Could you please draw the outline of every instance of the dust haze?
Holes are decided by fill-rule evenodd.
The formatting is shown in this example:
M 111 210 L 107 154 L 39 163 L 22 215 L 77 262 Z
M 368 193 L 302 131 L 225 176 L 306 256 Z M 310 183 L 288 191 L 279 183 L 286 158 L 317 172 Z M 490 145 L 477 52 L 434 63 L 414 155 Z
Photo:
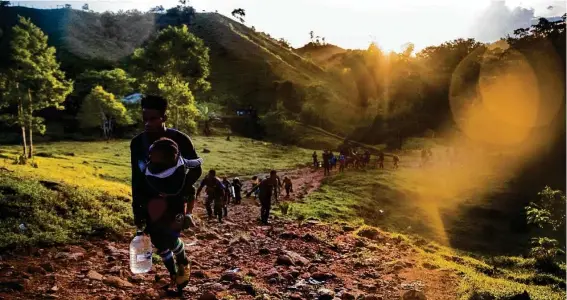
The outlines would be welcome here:
M 538 50 L 546 55 L 527 57 L 514 50 L 507 50 L 508 46 L 504 41 L 490 46 L 482 53 L 471 52 L 470 56 L 481 55 L 482 60 L 479 78 L 474 84 L 464 80 L 466 70 L 470 70 L 470 60 L 465 58 L 456 69 L 452 77 L 450 96 L 453 119 L 458 128 L 457 132 L 449 130 L 442 135 L 447 144 L 434 150 L 434 160 L 429 164 L 421 168 L 409 168 L 401 171 L 404 177 L 415 185 L 413 197 L 418 196 L 414 200 L 430 218 L 437 235 L 448 241 L 439 211 L 456 210 L 458 206 L 464 202 L 481 205 L 487 195 L 505 188 L 507 183 L 536 157 L 547 154 L 548 146 L 553 142 L 554 130 L 564 94 L 561 79 L 560 59 L 550 45 L 541 44 Z M 494 64 L 494 55 L 501 57 L 506 49 L 505 59 L 498 63 Z

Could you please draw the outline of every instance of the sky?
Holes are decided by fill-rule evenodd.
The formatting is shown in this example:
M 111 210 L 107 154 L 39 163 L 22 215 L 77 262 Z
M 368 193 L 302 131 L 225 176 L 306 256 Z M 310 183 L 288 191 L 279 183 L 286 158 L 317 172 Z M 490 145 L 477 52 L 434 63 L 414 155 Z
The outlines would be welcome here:
M 315 35 L 325 37 L 327 42 L 349 49 L 366 49 L 371 42 L 375 42 L 384 50 L 400 51 L 408 43 L 413 43 L 417 51 L 431 45 L 437 45 L 449 40 L 472 37 L 483 42 L 494 41 L 520 27 L 528 27 L 535 17 L 562 16 L 566 10 L 565 2 L 553 0 L 510 0 L 504 1 L 482 0 L 339 0 L 191 0 L 187 1 L 198 11 L 218 12 L 229 17 L 234 8 L 242 8 L 246 11 L 245 24 L 267 33 L 276 38 L 285 38 L 295 47 L 300 47 L 309 42 L 309 31 L 314 31 Z M 13 4 L 39 8 L 53 8 L 67 3 L 76 9 L 80 9 L 84 3 L 88 3 L 90 8 L 96 11 L 137 9 L 143 11 L 160 4 L 167 8 L 177 5 L 177 0 L 159 0 L 53 1 L 43 1 L 12 1 Z

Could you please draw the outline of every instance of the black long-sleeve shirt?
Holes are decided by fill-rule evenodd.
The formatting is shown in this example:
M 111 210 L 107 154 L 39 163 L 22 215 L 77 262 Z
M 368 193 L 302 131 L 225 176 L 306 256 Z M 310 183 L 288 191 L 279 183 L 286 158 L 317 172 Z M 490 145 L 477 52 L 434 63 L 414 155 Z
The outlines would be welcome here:
M 261 181 L 258 185 L 254 186 L 250 192 L 251 193 L 252 193 L 259 189 L 259 195 L 260 199 L 269 199 L 271 198 L 274 187 L 278 186 L 281 187 L 281 182 L 279 178 L 279 176 L 278 176 L 274 178 L 268 178 Z
M 187 159 L 197 159 L 198 157 L 191 139 L 185 134 L 173 129 L 167 129 L 162 136 L 151 139 L 146 133 L 142 133 L 133 138 L 130 145 L 131 157 L 132 179 L 132 203 L 135 222 L 143 219 L 147 219 L 147 206 L 148 200 L 159 195 L 159 193 L 148 186 L 140 164 L 146 164 L 148 157 L 149 146 L 156 140 L 160 138 L 165 137 L 170 139 L 177 143 L 181 156 Z M 192 181 L 187 184 L 194 184 L 200 175 L 200 170 L 194 174 L 198 177 L 187 181 Z M 189 195 L 180 195 L 184 197 Z

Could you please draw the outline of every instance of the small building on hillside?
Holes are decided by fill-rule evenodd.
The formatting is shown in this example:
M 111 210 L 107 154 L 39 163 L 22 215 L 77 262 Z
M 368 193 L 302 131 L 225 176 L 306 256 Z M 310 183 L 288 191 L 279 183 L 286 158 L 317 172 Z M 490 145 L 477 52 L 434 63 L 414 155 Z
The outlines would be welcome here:
M 135 104 L 140 103 L 141 99 L 143 98 L 143 94 L 139 93 L 135 93 L 130 95 L 129 95 L 120 100 L 122 101 L 122 102 L 130 104 Z

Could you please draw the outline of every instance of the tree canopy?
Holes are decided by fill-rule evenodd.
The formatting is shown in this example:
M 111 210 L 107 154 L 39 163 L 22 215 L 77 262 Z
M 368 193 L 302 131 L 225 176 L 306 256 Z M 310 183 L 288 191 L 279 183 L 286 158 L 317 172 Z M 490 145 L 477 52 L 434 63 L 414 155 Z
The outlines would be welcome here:
M 142 78 L 149 74 L 155 77 L 164 76 L 168 74 L 173 74 L 188 82 L 191 90 L 207 90 L 211 87 L 207 79 L 210 73 L 209 64 L 209 49 L 204 45 L 203 41 L 190 32 L 186 25 L 176 27 L 170 26 L 159 33 L 156 38 L 149 43 L 145 48 L 139 48 L 135 50 L 132 59 L 134 70 L 138 77 Z
M 29 147 L 28 156 L 33 157 L 33 142 L 32 135 L 34 131 L 42 133 L 46 130 L 42 119 L 34 115 L 36 111 L 51 107 L 59 109 L 64 109 L 62 104 L 72 91 L 72 82 L 66 79 L 65 75 L 56 59 L 54 47 L 48 46 L 46 35 L 28 19 L 20 17 L 18 25 L 13 28 L 13 37 L 11 43 L 11 66 L 4 78 L 3 102 L 0 106 L 16 106 L 19 114 L 5 116 L 4 118 L 22 127 L 22 139 L 26 140 L 25 131 L 27 127 L 29 134 Z
M 87 96 L 82 104 L 81 109 L 77 117 L 82 128 L 91 128 L 100 126 L 106 139 L 109 137 L 114 125 L 114 124 L 123 125 L 129 125 L 132 121 L 125 107 L 113 94 L 106 91 L 100 86 L 95 86 Z

